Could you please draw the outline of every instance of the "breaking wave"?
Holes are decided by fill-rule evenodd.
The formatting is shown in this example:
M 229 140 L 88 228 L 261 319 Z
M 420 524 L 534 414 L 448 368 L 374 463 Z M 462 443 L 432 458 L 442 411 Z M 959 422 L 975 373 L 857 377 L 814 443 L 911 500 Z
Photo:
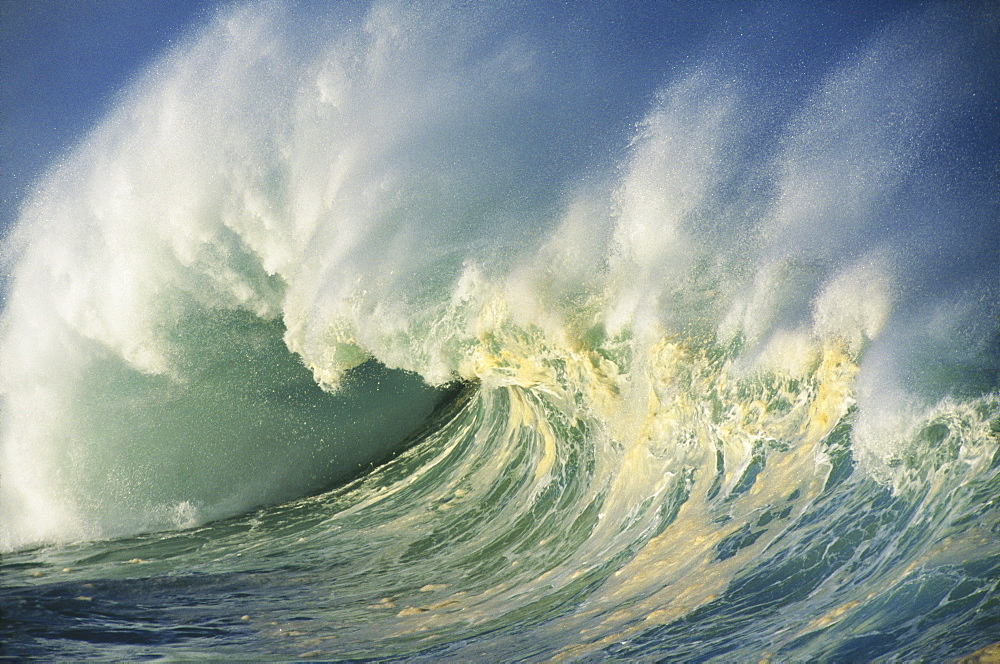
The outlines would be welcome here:
M 93 579 L 131 578 L 140 588 L 188 574 L 253 577 L 271 560 L 288 560 L 276 584 L 303 583 L 302 593 L 248 610 L 232 641 L 281 656 L 495 658 L 900 659 L 956 657 L 992 641 L 998 616 L 998 393 L 997 52 L 995 7 L 940 5 L 872 18 L 806 63 L 789 56 L 826 27 L 775 28 L 777 9 L 717 7 L 682 40 L 686 9 L 663 10 L 661 36 L 635 41 L 649 17 L 595 9 L 389 2 L 337 9 L 337 17 L 257 3 L 224 12 L 135 81 L 116 109 L 38 185 L 6 250 L 10 279 L 3 319 L 0 547 L 17 569 L 84 568 Z M 120 650 L 186 656 L 205 646 L 193 638 Z M 83 654 L 34 636 L 13 654 Z M 155 575 L 113 567 L 130 558 L 155 562 Z M 740 37 L 725 27 L 726 17 L 754 23 L 753 37 Z M 24 576 L 18 592 L 56 582 Z M 200 592 L 232 593 L 231 579 Z M 93 592 L 122 592 L 108 579 Z

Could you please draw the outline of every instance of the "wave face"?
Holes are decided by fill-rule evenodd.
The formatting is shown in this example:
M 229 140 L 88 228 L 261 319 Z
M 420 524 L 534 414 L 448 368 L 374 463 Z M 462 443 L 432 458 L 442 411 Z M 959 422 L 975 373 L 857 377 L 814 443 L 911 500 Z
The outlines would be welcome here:
M 998 11 L 995 4 L 801 8 L 797 4 L 604 6 L 379 2 L 328 9 L 253 3 L 224 11 L 135 80 L 112 112 L 37 184 L 6 247 L 8 280 L 0 345 L 3 396 L 0 458 L 3 654 L 33 657 L 266 656 L 283 658 L 598 659 L 758 661 L 947 660 L 992 643 L 1000 616 L 1000 388 Z

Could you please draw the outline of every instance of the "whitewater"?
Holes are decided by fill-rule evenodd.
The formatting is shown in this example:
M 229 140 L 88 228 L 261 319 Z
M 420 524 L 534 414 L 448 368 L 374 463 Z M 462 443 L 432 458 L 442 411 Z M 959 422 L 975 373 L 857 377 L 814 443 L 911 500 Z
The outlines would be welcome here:
M 789 3 L 654 3 L 376 2 L 238 3 L 216 10 L 122 88 L 110 110 L 33 184 L 4 243 L 0 373 L 0 656 L 34 659 L 260 659 L 506 661 L 955 661 L 1000 645 L 1000 264 L 1000 8 L 992 2 L 810 7 Z

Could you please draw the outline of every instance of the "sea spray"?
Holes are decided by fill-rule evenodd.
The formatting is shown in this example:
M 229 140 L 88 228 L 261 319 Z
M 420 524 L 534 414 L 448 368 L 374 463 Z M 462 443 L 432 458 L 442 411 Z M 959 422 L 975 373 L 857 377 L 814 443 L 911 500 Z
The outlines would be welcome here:
M 10 610 L 19 624 L 54 624 L 53 636 L 23 636 L 14 654 L 92 656 L 107 642 L 122 657 L 260 652 L 275 657 L 501 659 L 909 659 L 954 657 L 987 644 L 996 621 L 997 337 L 995 183 L 981 177 L 997 160 L 979 145 L 995 117 L 996 13 L 987 7 L 929 6 L 856 22 L 836 49 L 788 28 L 758 27 L 760 44 L 727 32 L 725 18 L 748 18 L 742 10 L 715 6 L 708 24 L 691 22 L 706 47 L 636 42 L 649 17 L 600 9 L 532 9 L 519 4 L 378 3 L 304 29 L 320 10 L 253 3 L 225 12 L 143 75 L 104 122 L 42 180 L 16 231 L 1 350 L 4 396 L 0 518 L 15 591 L 42 608 Z M 128 625 L 135 606 L 155 606 L 173 641 L 79 637 L 79 650 L 60 650 L 68 619 L 44 598 L 65 591 L 98 602 L 109 619 Z M 797 45 L 815 40 L 824 57 L 775 68 L 775 31 Z M 159 599 L 165 587 L 190 599 L 181 618 Z

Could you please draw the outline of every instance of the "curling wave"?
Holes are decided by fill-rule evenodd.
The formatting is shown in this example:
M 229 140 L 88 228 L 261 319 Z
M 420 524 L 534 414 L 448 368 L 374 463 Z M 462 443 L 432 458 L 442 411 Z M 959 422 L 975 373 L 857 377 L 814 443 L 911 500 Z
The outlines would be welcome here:
M 996 618 L 1000 404 L 997 355 L 997 185 L 982 178 L 997 162 L 980 145 L 996 145 L 997 14 L 992 7 L 931 6 L 894 16 L 847 51 L 755 82 L 775 56 L 713 24 L 702 28 L 708 48 L 679 67 L 666 44 L 620 51 L 647 17 L 629 16 L 619 35 L 608 28 L 609 10 L 546 12 L 519 6 L 378 3 L 317 23 L 314 11 L 254 3 L 223 14 L 139 79 L 115 111 L 39 185 L 7 247 L 11 278 L 3 316 L 0 548 L 30 568 L 36 545 L 89 541 L 43 554 L 108 580 L 130 572 L 102 570 L 136 548 L 151 551 L 163 574 L 253 575 L 242 553 L 292 560 L 274 587 L 314 580 L 303 593 L 240 617 L 264 651 L 282 656 L 499 658 L 894 659 L 953 657 L 987 644 Z M 41 638 L 23 652 L 54 654 Z M 292 608 L 312 621 L 291 629 Z M 227 579 L 197 592 L 228 592 Z M 666 64 L 649 67 L 650 48 Z

